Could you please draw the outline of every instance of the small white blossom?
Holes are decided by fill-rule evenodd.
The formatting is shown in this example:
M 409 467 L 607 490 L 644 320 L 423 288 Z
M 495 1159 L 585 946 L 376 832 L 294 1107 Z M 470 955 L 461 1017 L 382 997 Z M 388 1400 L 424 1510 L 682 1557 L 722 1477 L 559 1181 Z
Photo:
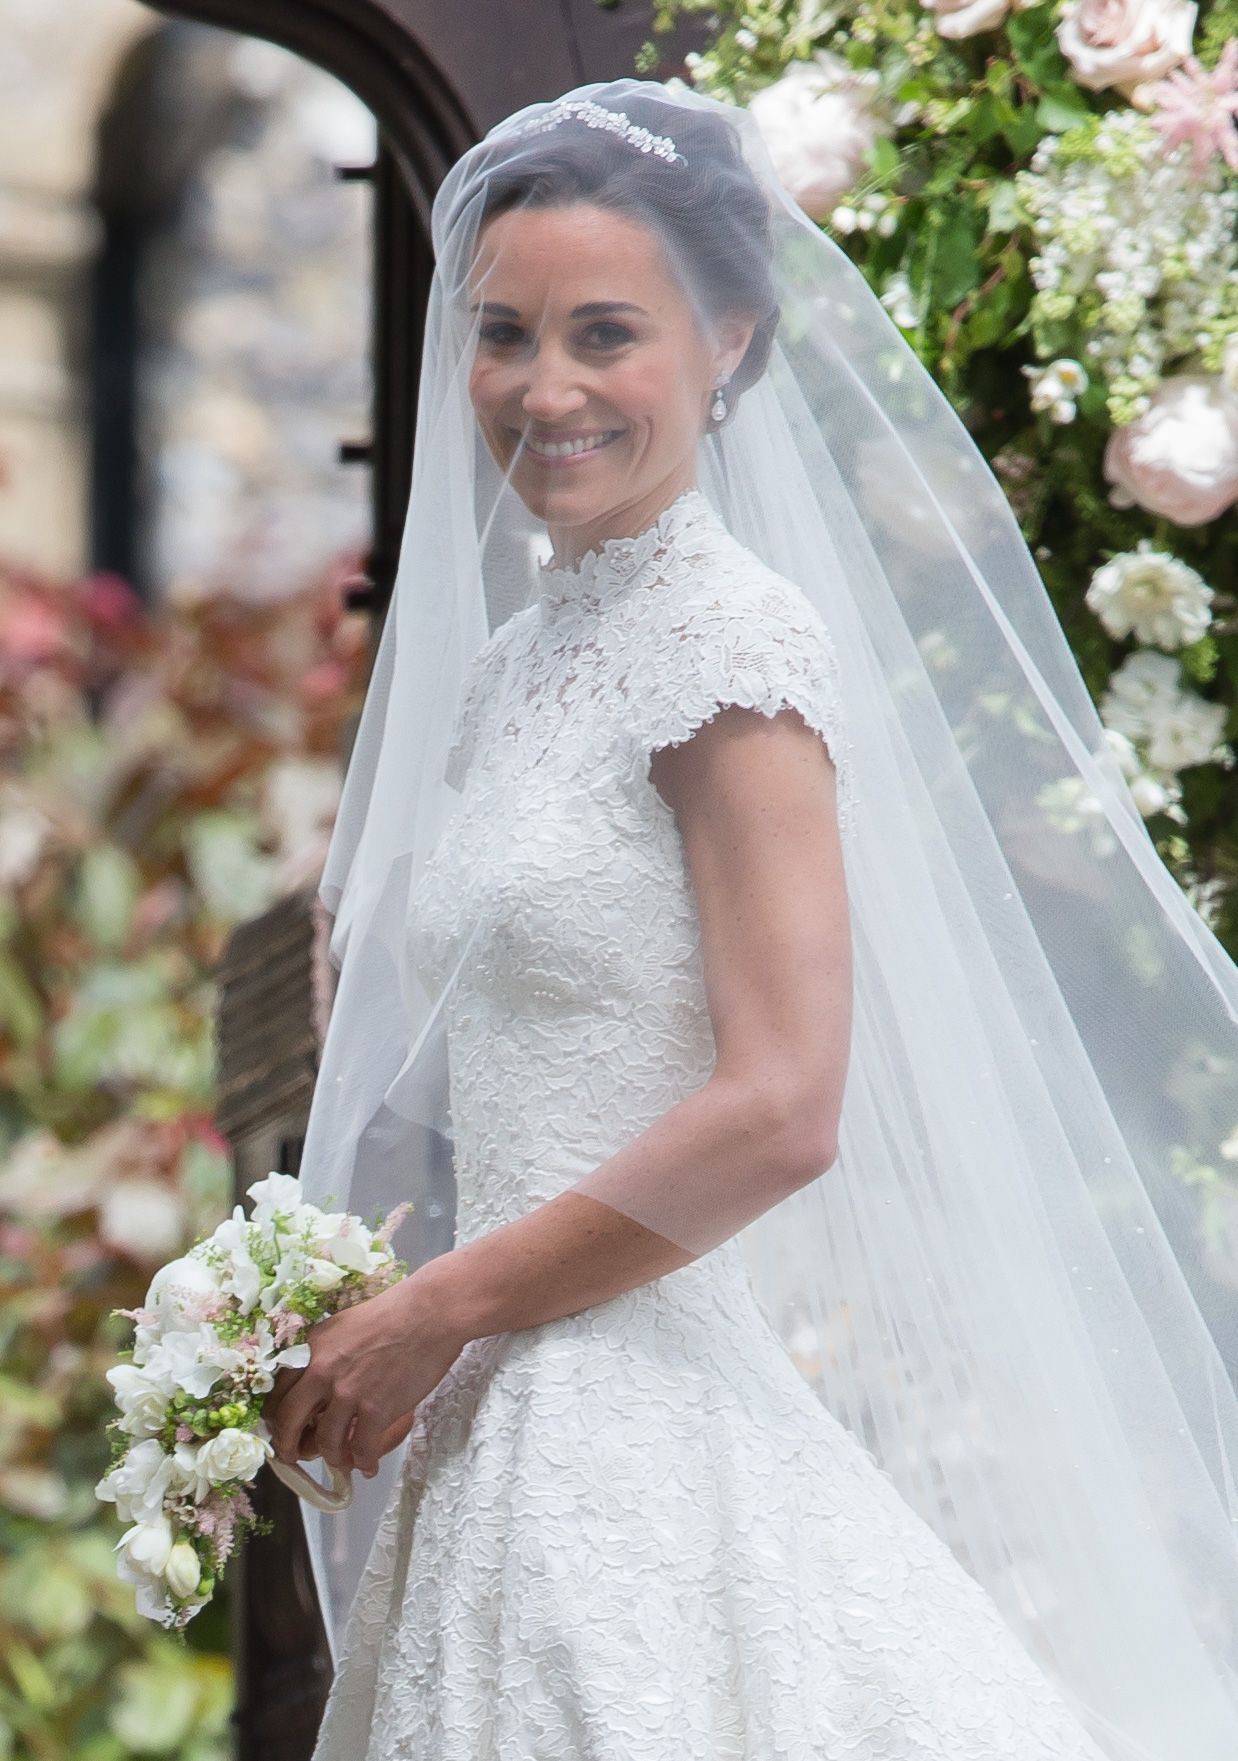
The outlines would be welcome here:
M 1085 602 L 1112 636 L 1119 639 L 1133 634 L 1138 641 L 1172 650 L 1201 639 L 1211 624 L 1213 591 L 1194 568 L 1169 553 L 1157 550 L 1149 539 L 1141 539 L 1133 552 L 1120 553 L 1096 570 L 1085 594 Z

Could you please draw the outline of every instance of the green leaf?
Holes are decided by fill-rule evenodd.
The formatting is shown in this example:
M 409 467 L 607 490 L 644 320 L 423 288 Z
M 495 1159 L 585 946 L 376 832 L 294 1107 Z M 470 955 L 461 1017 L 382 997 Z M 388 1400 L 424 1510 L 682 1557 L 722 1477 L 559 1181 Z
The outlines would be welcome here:
M 1035 127 L 1042 132 L 1059 134 L 1088 120 L 1093 113 L 1086 104 L 1073 94 L 1065 90 L 1060 89 L 1042 95 L 1033 112 Z
M 933 270 L 934 299 L 947 307 L 953 307 L 979 284 L 981 273 L 979 258 L 981 229 L 977 215 L 970 202 L 954 201 L 945 207 L 938 233 L 937 249 Z
M 988 193 L 988 227 L 991 232 L 1006 232 L 1014 230 L 1022 223 L 1023 215 L 1015 184 L 1012 179 L 999 179 L 994 181 Z
M 1048 6 L 1038 6 L 1013 14 L 1006 20 L 1006 35 L 1017 65 L 1033 83 L 1042 88 L 1062 84 L 1066 63 L 1054 33 L 1054 21 Z

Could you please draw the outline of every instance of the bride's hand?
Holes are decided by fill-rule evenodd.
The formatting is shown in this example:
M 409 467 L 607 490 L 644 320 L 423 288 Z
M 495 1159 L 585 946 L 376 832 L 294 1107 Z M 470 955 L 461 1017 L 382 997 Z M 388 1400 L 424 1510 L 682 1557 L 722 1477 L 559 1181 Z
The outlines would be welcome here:
M 449 1328 L 425 1284 L 416 1272 L 380 1294 L 318 1322 L 306 1335 L 312 1356 L 304 1370 L 279 1369 L 263 1409 L 276 1457 L 288 1464 L 320 1455 L 331 1467 L 373 1475 L 382 1457 L 409 1433 L 418 1404 L 439 1384 L 467 1341 Z

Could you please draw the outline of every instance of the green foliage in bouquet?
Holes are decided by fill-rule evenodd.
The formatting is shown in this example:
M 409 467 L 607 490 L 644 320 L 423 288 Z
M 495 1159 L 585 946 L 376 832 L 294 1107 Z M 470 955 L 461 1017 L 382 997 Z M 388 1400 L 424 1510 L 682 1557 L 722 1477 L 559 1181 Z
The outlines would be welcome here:
M 262 608 L 224 597 L 148 613 L 114 576 L 63 583 L 0 567 L 0 1410 L 0 1761 L 125 1761 L 140 1755 L 219 1761 L 231 1753 L 226 1591 L 202 1617 L 186 1646 L 142 1616 L 116 1568 L 117 1521 L 93 1491 L 109 1464 L 113 1402 L 106 1378 L 132 1331 L 111 1312 L 140 1304 L 154 1270 L 214 1227 L 231 1207 L 229 1149 L 213 1125 L 213 970 L 232 927 L 317 873 L 338 794 L 342 723 L 363 690 L 367 631 L 361 616 L 341 613 L 337 572 L 297 597 Z
M 1017 515 L 1160 854 L 1230 952 L 1238 955 L 1238 772 L 1228 740 L 1238 728 L 1238 165 L 1238 3 L 1101 0 L 655 0 L 652 38 L 637 57 L 638 73 L 661 66 L 658 38 L 683 14 L 707 14 L 714 34 L 684 68 L 695 89 L 750 107 L 789 191 L 854 260 L 982 448 Z

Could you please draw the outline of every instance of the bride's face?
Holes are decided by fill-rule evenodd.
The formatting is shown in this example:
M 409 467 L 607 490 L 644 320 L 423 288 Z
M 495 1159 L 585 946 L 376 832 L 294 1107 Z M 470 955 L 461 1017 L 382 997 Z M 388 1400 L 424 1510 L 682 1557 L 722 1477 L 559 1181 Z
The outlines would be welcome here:
M 614 531 L 632 531 L 696 479 L 696 452 L 719 376 L 728 377 L 745 350 L 753 323 L 738 316 L 707 339 L 681 286 L 670 275 L 655 236 L 637 220 L 582 202 L 563 207 L 515 209 L 497 216 L 484 227 L 472 268 L 470 302 L 481 326 L 468 384 L 472 403 L 488 448 L 530 510 L 547 523 L 560 556 L 577 552 Z M 578 444 L 566 457 L 556 452 L 566 441 Z

